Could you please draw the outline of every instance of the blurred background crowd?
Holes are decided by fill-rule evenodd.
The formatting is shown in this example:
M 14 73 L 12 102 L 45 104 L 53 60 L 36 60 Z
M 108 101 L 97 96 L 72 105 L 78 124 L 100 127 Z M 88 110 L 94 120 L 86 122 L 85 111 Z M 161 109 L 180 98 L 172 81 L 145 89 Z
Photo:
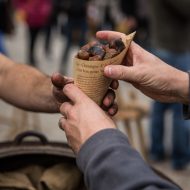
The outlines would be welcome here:
M 188 0 L 181 1 L 177 0 L 92 0 L 0 0 L 0 53 L 4 54 L 17 62 L 29 64 L 48 74 L 51 74 L 56 71 L 60 72 L 64 75 L 72 76 L 72 58 L 80 47 L 95 38 L 95 35 L 98 30 L 114 30 L 128 34 L 136 30 L 135 41 L 149 51 L 156 55 L 169 64 L 177 68 L 185 71 L 190 70 L 190 8 Z M 121 82 L 121 92 L 122 98 L 126 102 L 134 101 L 134 95 L 138 101 L 148 107 L 148 113 L 146 117 L 143 121 L 143 128 L 148 160 L 152 164 L 172 175 L 174 179 L 183 185 L 187 183 L 188 165 L 190 158 L 189 133 L 190 125 L 190 121 L 184 121 L 181 112 L 181 105 L 177 104 L 165 104 L 158 102 L 154 102 L 136 91 L 130 86 L 123 90 Z M 52 130 L 52 126 L 56 126 L 58 121 L 55 115 L 38 114 L 39 120 L 34 120 L 43 127 L 49 137 L 52 138 L 49 131 L 54 131 L 56 127 Z M 8 113 L 12 114 L 12 108 L 4 104 L 6 103 L 1 103 L 0 114 L 4 114 L 4 107 Z M 53 132 L 56 140 L 63 137 L 58 133 Z M 183 170 L 180 177 L 173 170 L 179 171 Z M 6 127 L 0 127 L 1 134 L 6 134 L 3 131 Z M 128 93 L 132 88 L 133 92 L 132 95 Z M 59 138 L 55 135 L 59 134 Z

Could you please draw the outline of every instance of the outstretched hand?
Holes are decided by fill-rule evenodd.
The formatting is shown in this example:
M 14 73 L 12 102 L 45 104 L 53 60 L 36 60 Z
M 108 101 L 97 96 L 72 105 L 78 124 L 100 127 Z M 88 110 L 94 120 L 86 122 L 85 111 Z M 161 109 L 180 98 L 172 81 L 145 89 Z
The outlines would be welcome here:
M 70 102 L 66 102 L 61 105 L 60 110 L 60 111 L 63 116 L 60 120 L 59 123 L 60 128 L 61 128 L 65 131 L 68 142 L 68 143 L 72 148 L 75 153 L 79 153 L 78 152 L 83 144 L 93 135 L 99 131 L 104 129 L 111 128 L 115 128 L 115 124 L 114 123 L 111 119 L 97 104 L 85 95 L 78 87 L 73 84 L 68 84 L 63 88 L 63 92 L 70 100 Z
M 104 72 L 105 76 L 117 80 L 122 80 L 130 83 L 139 90 L 146 95 L 156 100 L 163 102 L 181 102 L 185 104 L 188 103 L 188 99 L 189 89 L 188 90 L 189 81 L 188 74 L 184 72 L 174 68 L 170 66 L 142 48 L 134 42 L 132 42 L 129 48 L 126 56 L 122 64 L 123 65 L 110 65 L 105 67 Z M 97 38 L 102 39 L 109 40 L 117 37 L 121 37 L 126 34 L 110 31 L 102 31 L 97 33 Z
M 59 73 L 54 73 L 51 78 L 51 79 L 53 86 L 53 95 L 56 99 L 59 104 L 61 105 L 61 103 L 66 102 L 64 101 L 68 100 L 64 93 L 63 94 L 63 89 L 65 85 L 70 83 L 74 83 L 74 80 L 71 78 L 64 76 L 63 76 Z
M 54 73 L 51 78 L 51 79 L 53 86 L 53 95 L 57 101 L 58 105 L 60 106 L 63 102 L 68 101 L 68 99 L 65 95 L 63 91 L 63 89 L 65 85 L 70 83 L 74 83 L 74 81 L 73 79 L 62 75 L 58 73 Z M 101 107 L 105 111 L 111 116 L 115 115 L 117 113 L 118 109 L 117 103 L 114 102 L 116 96 L 114 90 L 116 90 L 118 88 L 119 84 L 117 80 L 113 80 L 104 98 L 103 99 Z

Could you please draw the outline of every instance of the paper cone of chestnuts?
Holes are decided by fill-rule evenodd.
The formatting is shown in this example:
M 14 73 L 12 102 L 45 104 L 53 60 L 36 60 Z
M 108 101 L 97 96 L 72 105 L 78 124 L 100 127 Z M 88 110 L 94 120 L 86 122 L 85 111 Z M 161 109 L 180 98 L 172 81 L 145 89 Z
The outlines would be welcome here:
M 123 59 L 125 56 L 130 44 L 134 38 L 135 32 L 120 39 L 113 39 L 111 42 L 105 41 L 96 42 L 94 41 L 82 47 L 77 54 L 74 59 L 74 83 L 89 97 L 93 100 L 100 106 L 104 97 L 112 81 L 112 80 L 104 76 L 103 73 L 104 67 L 107 65 L 117 65 L 121 64 Z

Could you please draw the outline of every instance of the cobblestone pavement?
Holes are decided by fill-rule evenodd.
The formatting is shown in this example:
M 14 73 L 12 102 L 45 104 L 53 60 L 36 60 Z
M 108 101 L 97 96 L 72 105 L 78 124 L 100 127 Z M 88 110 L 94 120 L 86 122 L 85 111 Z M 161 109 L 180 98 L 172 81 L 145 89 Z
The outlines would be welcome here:
M 41 132 L 51 141 L 58 141 L 65 142 L 66 140 L 64 133 L 58 128 L 58 120 L 60 116 L 59 114 L 44 114 L 34 113 L 22 111 L 9 105 L 2 101 L 0 101 L 0 141 L 11 140 L 19 133 L 26 130 L 31 129 Z M 38 68 L 43 72 L 51 75 L 54 71 L 59 71 L 60 64 L 60 60 L 65 39 L 56 33 L 53 36 L 52 55 L 48 57 L 48 58 L 44 56 L 43 45 L 43 36 L 40 37 L 38 41 L 36 51 L 38 63 Z M 27 47 L 27 43 L 26 28 L 23 24 L 19 24 L 16 30 L 14 35 L 6 38 L 6 42 L 7 48 L 9 52 L 9 56 L 17 62 L 26 63 Z M 190 189 L 190 170 L 188 169 L 181 171 L 173 171 L 170 166 L 170 162 L 167 161 L 162 163 L 150 163 L 155 167 L 162 172 L 167 175 L 176 182 L 181 185 L 184 190 Z M 72 76 L 72 56 L 77 52 L 77 47 L 73 47 L 71 51 L 67 69 L 66 74 Z M 148 135 L 149 131 L 148 127 L 149 117 L 143 121 L 143 127 L 145 134 L 145 139 L 148 146 L 149 140 Z M 136 91 L 135 91 L 140 101 L 150 107 L 151 100 Z M 126 93 L 129 89 L 133 89 L 130 85 L 125 89 L 123 88 L 123 84 L 121 84 L 122 88 L 122 93 Z M 170 128 L 170 122 L 168 122 L 167 132 L 169 137 L 171 135 Z M 118 124 L 119 128 L 124 131 L 123 125 L 120 121 Z M 170 144 L 167 137 L 166 144 L 169 150 Z M 136 143 L 137 148 L 138 150 L 138 143 Z M 138 140 L 136 136 L 136 141 Z

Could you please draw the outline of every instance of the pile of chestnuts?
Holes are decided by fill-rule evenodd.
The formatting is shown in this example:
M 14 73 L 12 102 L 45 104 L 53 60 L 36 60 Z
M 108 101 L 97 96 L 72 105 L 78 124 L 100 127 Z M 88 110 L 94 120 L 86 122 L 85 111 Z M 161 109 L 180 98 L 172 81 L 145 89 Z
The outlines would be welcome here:
M 121 38 L 117 38 L 119 39 L 114 39 L 110 41 L 104 40 L 97 41 L 93 41 L 87 44 L 80 48 L 79 52 L 78 50 L 77 58 L 84 60 L 94 61 L 98 61 L 105 60 L 112 58 L 116 56 L 120 53 L 121 53 L 125 46 Z

